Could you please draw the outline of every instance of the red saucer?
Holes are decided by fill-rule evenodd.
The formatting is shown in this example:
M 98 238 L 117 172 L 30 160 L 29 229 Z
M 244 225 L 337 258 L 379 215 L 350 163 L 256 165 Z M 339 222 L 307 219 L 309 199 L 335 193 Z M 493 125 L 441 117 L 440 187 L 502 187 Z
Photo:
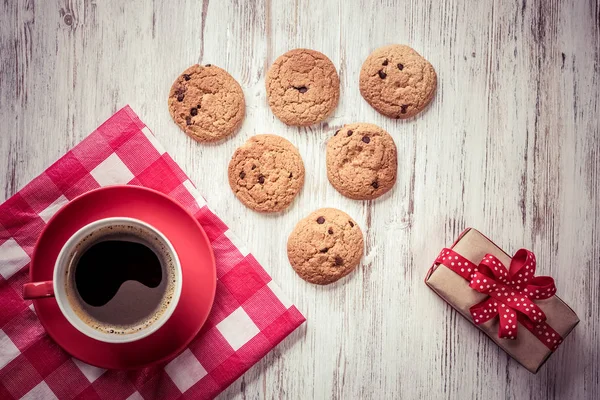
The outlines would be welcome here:
M 216 285 L 216 270 L 212 248 L 204 231 L 195 218 L 180 205 L 162 193 L 138 186 L 111 186 L 88 192 L 76 198 L 59 210 L 47 224 L 36 244 L 31 263 L 30 276 L 32 282 L 52 280 L 55 261 L 61 249 L 70 236 L 87 224 L 100 219 L 111 217 L 129 217 L 138 219 L 155 227 L 165 235 L 175 248 L 181 263 L 183 283 L 179 302 L 172 316 L 159 330 L 147 337 L 133 343 L 115 344 L 104 343 L 87 337 L 71 325 L 62 314 L 54 298 L 46 298 L 34 300 L 37 315 L 48 333 L 63 349 L 73 356 L 89 364 L 108 369 L 130 369 L 139 368 L 170 359 L 183 351 L 198 333 L 208 316 L 214 300 Z

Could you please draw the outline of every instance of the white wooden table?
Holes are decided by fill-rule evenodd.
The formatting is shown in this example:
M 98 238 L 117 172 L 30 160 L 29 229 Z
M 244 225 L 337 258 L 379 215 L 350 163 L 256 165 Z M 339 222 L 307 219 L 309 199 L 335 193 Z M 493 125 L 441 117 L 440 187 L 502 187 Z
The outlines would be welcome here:
M 194 181 L 213 209 L 244 239 L 257 258 L 307 317 L 306 323 L 223 393 L 222 398 L 255 399 L 368 398 L 600 399 L 600 142 L 599 135 L 600 99 L 600 6 L 598 0 L 506 1 L 429 0 L 425 1 L 260 0 L 148 1 L 61 1 L 11 0 L 0 3 L 0 174 L 1 200 L 8 198 L 123 105 L 130 104 Z M 511 253 L 523 245 L 538 254 L 539 272 L 556 278 L 559 294 L 580 315 L 581 324 L 537 375 L 530 374 L 441 301 L 422 282 L 427 269 L 443 245 L 449 244 L 467 225 L 478 228 Z M 288 211 L 280 215 L 260 215 L 245 208 L 234 196 L 227 183 L 226 168 L 233 150 L 255 133 L 277 133 L 299 146 L 307 171 L 305 187 Z M 195 62 L 216 64 L 228 70 L 244 87 L 248 114 L 240 132 L 225 143 L 204 146 L 191 140 L 172 122 L 167 109 L 167 94 L 174 78 Z M 309 128 L 288 128 L 272 115 L 265 100 L 264 76 L 277 55 L 296 47 L 314 48 L 328 55 L 339 70 L 342 88 L 340 104 L 330 120 Z M 299 279 L 288 264 L 285 247 L 288 234 L 299 219 L 323 205 L 343 209 L 359 222 L 366 240 L 364 263 L 351 277 L 328 287 L 313 286 Z M 399 178 L 393 192 L 371 203 L 341 197 L 326 180 L 325 142 L 341 124 L 358 121 L 374 122 L 391 133 L 399 149 Z M 379 116 L 359 95 L 358 76 L 362 62 L 375 47 L 390 43 L 410 44 L 433 63 L 439 78 L 438 92 L 430 108 L 412 121 L 398 121 Z

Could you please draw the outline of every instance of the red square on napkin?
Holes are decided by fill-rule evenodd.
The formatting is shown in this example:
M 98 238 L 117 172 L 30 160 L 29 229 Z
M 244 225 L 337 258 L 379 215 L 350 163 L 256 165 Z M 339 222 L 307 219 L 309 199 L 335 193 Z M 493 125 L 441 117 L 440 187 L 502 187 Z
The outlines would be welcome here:
M 83 141 L 0 206 L 0 399 L 35 398 L 97 398 L 115 400 L 130 398 L 156 399 L 188 397 L 195 398 L 215 397 L 306 320 L 295 306 L 286 299 L 277 285 L 222 221 L 208 208 L 205 201 L 188 178 L 134 112 L 127 106 L 116 113 Z M 186 350 L 165 365 L 136 371 L 108 371 L 88 365 L 67 355 L 44 332 L 32 309 L 31 302 L 22 300 L 19 289 L 28 279 L 28 269 L 33 246 L 43 227 L 62 206 L 78 195 L 95 188 L 115 184 L 134 184 L 158 190 L 177 200 L 196 217 L 207 233 L 215 253 L 218 280 L 214 305 L 206 325 Z

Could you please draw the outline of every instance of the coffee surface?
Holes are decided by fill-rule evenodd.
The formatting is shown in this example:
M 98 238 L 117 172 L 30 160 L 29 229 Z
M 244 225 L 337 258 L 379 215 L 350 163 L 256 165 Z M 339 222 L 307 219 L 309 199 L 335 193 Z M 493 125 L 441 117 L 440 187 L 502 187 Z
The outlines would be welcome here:
M 168 308 L 175 294 L 176 281 L 175 274 L 175 260 L 166 242 L 147 228 L 125 223 L 98 228 L 83 238 L 70 253 L 66 272 L 65 289 L 70 306 L 79 319 L 92 328 L 105 333 L 123 335 L 138 332 L 150 326 L 160 319 Z
M 129 280 L 137 281 L 147 287 L 152 288 L 158 287 L 162 279 L 162 270 L 160 260 L 153 250 L 141 243 L 122 240 L 106 240 L 93 245 L 82 254 L 77 264 L 75 272 L 75 282 L 77 290 L 82 300 L 89 305 L 97 307 L 106 305 L 117 293 L 122 284 Z

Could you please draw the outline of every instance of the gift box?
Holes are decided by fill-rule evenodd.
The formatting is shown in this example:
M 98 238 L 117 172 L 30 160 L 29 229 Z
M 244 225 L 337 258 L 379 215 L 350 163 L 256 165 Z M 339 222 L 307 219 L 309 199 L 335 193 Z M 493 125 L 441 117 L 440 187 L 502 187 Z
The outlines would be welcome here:
M 577 316 L 568 305 L 557 296 L 553 278 L 545 276 L 536 276 L 536 259 L 533 253 L 524 249 L 518 250 L 512 258 L 489 239 L 475 229 L 469 228 L 463 232 L 451 247 L 442 250 L 427 274 L 425 283 L 450 305 L 487 335 L 512 357 L 530 371 L 536 373 L 580 321 Z

